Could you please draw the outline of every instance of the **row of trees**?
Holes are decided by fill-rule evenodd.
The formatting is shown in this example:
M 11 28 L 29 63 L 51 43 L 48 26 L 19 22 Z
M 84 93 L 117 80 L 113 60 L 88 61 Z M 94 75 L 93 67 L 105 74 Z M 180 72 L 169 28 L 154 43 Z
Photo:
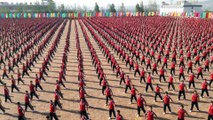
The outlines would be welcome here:
M 2 6 L 0 8 L 0 13 L 11 12 L 47 12 L 118 12 L 123 12 L 130 11 L 125 7 L 124 3 L 120 3 L 122 4 L 116 9 L 114 4 L 109 4 L 107 8 L 105 10 L 102 6 L 101 9 L 96 1 L 95 5 L 94 10 L 88 10 L 86 5 L 82 7 L 74 5 L 74 7 L 69 6 L 65 6 L 64 4 L 59 5 L 61 6 L 56 7 L 54 0 L 48 0 L 48 2 L 44 4 L 44 3 L 35 2 L 34 4 L 30 3 L 31 4 L 24 3 L 18 4 L 18 3 L 7 6 L 8 5 Z M 136 4 L 135 9 L 136 12 L 152 11 L 156 11 L 157 9 L 157 4 L 149 4 L 147 8 L 144 7 L 143 2 L 139 3 L 141 4 Z M 131 11 L 133 11 L 132 9 Z

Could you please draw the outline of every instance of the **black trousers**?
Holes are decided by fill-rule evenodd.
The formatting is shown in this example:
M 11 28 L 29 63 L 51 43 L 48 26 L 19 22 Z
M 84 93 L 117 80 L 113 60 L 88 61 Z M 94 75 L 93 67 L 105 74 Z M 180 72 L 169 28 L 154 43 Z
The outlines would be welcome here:
M 137 106 L 138 115 L 140 115 L 140 111 L 142 110 L 145 114 L 146 112 L 146 111 L 144 107 L 145 106 Z
M 135 70 L 134 75 L 135 77 L 138 72 L 138 75 L 140 75 L 140 71 L 139 70 Z
M 213 115 L 208 115 L 208 120 L 213 120 Z
M 179 75 L 179 79 L 180 81 L 182 76 L 185 81 L 185 77 L 183 73 L 180 73 Z
M 198 73 L 197 78 L 198 80 L 200 75 L 203 80 L 203 73 L 201 73 L 203 72 L 199 73 Z
M 193 81 L 189 81 L 189 87 L 190 89 L 192 84 L 194 89 L 195 87 L 195 82 Z
M 126 79 L 122 78 L 120 80 L 120 86 L 122 82 L 125 84 L 125 80 Z
M 146 86 L 146 91 L 148 91 L 149 86 L 153 92 L 154 90 L 152 84 L 153 83 L 147 83 Z
M 142 81 L 143 78 L 144 84 L 146 82 L 145 79 L 144 75 L 143 77 L 142 75 L 140 78 L 140 84 Z
M 17 80 L 18 80 L 18 85 L 20 81 L 21 82 L 24 84 L 24 82 L 21 78 L 20 76 Z
M 62 109 L 62 106 L 59 100 L 55 100 L 54 103 L 55 107 L 60 106 L 58 107 Z
M 109 111 L 109 116 L 111 117 L 113 113 L 114 117 L 116 117 L 115 111 L 116 110 L 112 109 L 110 110 Z
M 30 92 L 30 97 L 32 101 L 33 97 L 34 95 L 38 100 L 39 98 L 35 91 L 34 92 Z
M 178 96 L 178 100 L 180 100 L 180 98 L 183 94 L 184 99 L 186 99 L 185 92 L 186 91 L 179 91 Z
M 166 114 L 166 108 L 168 108 L 171 113 L 171 109 L 170 104 L 164 104 L 164 111 Z
M 80 111 L 80 115 L 81 117 L 84 116 L 87 118 L 85 119 L 89 119 L 88 115 L 86 111 Z
M 103 95 L 106 88 L 106 86 L 102 86 L 102 93 Z
M 35 84 L 35 88 L 37 91 L 38 86 L 41 90 L 43 90 L 42 86 L 39 84 Z
M 125 89 L 125 93 L 127 93 L 128 87 L 131 91 L 131 89 L 130 85 L 126 85 Z
M 50 120 L 53 120 L 53 118 L 56 120 L 58 120 L 58 118 L 56 114 L 57 113 L 50 113 L 49 117 L 50 115 Z
M 19 93 L 19 90 L 17 86 L 15 85 L 11 85 L 11 91 L 12 93 L 15 88 Z
M 112 98 L 111 96 L 106 96 L 106 105 L 108 105 L 108 100 Z
M 154 75 L 154 73 L 158 74 L 157 69 L 156 68 L 152 70 L 152 75 Z
M 209 95 L 208 89 L 202 89 L 201 92 L 201 97 L 203 97 L 204 91 L 208 97 Z
M 155 100 L 154 98 L 155 102 L 157 100 L 157 96 L 159 96 L 161 100 L 163 99 L 160 93 L 155 92 Z
M 175 89 L 175 87 L 173 83 L 168 83 L 168 90 L 170 90 L 171 85 L 174 91 Z
M 173 68 L 170 70 L 170 74 L 175 75 L 175 68 Z
M 25 110 L 26 112 L 28 107 L 32 110 L 34 110 L 33 105 L 32 107 L 31 103 L 25 103 Z
M 193 73 L 192 68 L 193 67 L 189 67 L 187 71 L 188 74 L 190 72 Z
M 165 75 L 160 75 L 160 79 L 159 79 L 161 83 L 161 81 L 162 77 L 165 82 L 166 80 Z
M 12 101 L 9 95 L 4 95 L 5 97 L 5 101 L 6 103 L 8 99 L 11 103 Z
M 26 120 L 25 116 L 18 116 L 18 120 Z
M 131 95 L 130 101 L 132 102 L 134 97 L 135 101 L 137 101 L 136 96 L 137 95 Z
M 3 80 L 5 76 L 6 77 L 9 78 L 8 74 L 4 73 L 3 73 L 2 78 Z
M 191 106 L 190 110 L 193 110 L 194 106 L 195 105 L 198 111 L 199 109 L 198 102 L 191 102 Z
M 1 104 L 0 106 L 0 111 L 1 109 L 4 113 L 5 111 L 5 110 L 3 106 Z

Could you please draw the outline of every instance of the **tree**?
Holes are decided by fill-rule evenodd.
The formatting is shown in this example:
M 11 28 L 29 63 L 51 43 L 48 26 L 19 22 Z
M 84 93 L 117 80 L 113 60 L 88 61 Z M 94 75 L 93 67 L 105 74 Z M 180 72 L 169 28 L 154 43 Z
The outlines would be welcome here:
M 135 10 L 136 12 L 140 12 L 140 7 L 138 3 L 137 2 Z
M 121 5 L 119 11 L 120 12 L 125 12 L 125 8 L 124 3 L 121 3 Z
M 96 12 L 100 12 L 99 7 L 96 1 L 94 11 Z
M 114 13 L 115 11 L 116 13 L 115 5 L 113 4 L 111 4 L 109 10 L 109 11 Z
M 54 12 L 56 9 L 56 5 L 54 1 L 53 0 L 49 0 L 48 3 L 48 11 L 50 12 Z
M 60 13 L 61 12 L 65 12 L 65 8 L 64 4 L 61 4 L 59 8 Z
M 144 9 L 143 0 L 140 4 L 140 12 L 144 12 Z

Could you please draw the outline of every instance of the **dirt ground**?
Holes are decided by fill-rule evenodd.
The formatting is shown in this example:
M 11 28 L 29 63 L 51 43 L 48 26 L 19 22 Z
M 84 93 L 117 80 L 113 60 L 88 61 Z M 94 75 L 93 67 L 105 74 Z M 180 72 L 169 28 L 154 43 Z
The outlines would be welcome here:
M 79 112 L 79 105 L 78 82 L 77 76 L 78 74 L 78 66 L 75 35 L 74 24 L 74 20 L 72 20 L 71 28 L 70 41 L 70 52 L 68 55 L 68 60 L 67 73 L 66 77 L 67 81 L 65 83 L 67 89 L 61 87 L 64 95 L 65 99 L 61 100 L 63 108 L 62 110 L 58 109 L 56 112 L 60 120 L 76 120 L 80 119 Z M 99 85 L 99 81 L 93 65 L 92 63 L 91 57 L 84 38 L 79 24 L 77 20 L 77 25 L 79 36 L 80 44 L 83 56 L 83 60 L 85 76 L 86 90 L 88 94 L 86 98 L 88 102 L 90 107 L 88 112 L 90 119 L 95 120 L 107 120 L 109 115 L 108 114 L 108 108 L 105 104 L 105 96 L 101 96 L 101 88 Z M 33 99 L 32 105 L 36 108 L 34 113 L 29 110 L 25 115 L 27 119 L 32 120 L 44 120 L 49 111 L 49 100 L 54 98 L 55 81 L 58 77 L 58 72 L 59 72 L 67 33 L 68 31 L 68 20 L 59 45 L 56 53 L 50 67 L 50 71 L 48 71 L 49 76 L 45 77 L 48 82 L 40 82 L 44 89 L 44 91 L 38 90 L 38 94 L 41 100 Z M 129 104 L 130 100 L 130 91 L 128 91 L 128 94 L 124 94 L 125 85 L 119 86 L 119 78 L 116 78 L 116 73 L 114 73 L 112 69 L 93 38 L 88 30 L 87 31 L 91 42 L 96 51 L 98 56 L 100 59 L 105 73 L 108 81 L 114 94 L 113 98 L 114 98 L 116 105 L 116 110 L 120 110 L 124 118 L 128 120 L 144 120 L 144 116 L 142 113 L 142 117 L 137 117 L 137 107 L 136 103 L 132 104 Z M 187 100 L 178 101 L 177 97 L 178 91 L 171 91 L 170 94 L 174 101 L 175 102 L 171 104 L 172 110 L 175 113 L 163 115 L 163 104 L 161 101 L 155 102 L 153 101 L 154 97 L 154 92 L 144 93 L 145 84 L 139 84 L 139 76 L 134 77 L 134 71 L 129 72 L 129 67 L 126 67 L 124 61 L 123 63 L 115 53 L 114 55 L 115 57 L 121 67 L 130 77 L 132 81 L 135 86 L 143 95 L 148 104 L 149 105 L 153 105 L 153 110 L 159 117 L 155 119 L 164 120 L 173 120 L 177 118 L 177 111 L 179 107 L 179 103 L 184 104 L 186 110 L 189 111 L 191 102 L 191 96 L 193 91 L 191 88 L 187 93 Z M 6 114 L 0 114 L 0 120 L 17 120 L 17 109 L 16 102 L 20 102 L 24 105 L 24 96 L 25 90 L 29 90 L 28 84 L 30 83 L 30 79 L 34 81 L 34 74 L 38 72 L 41 65 L 43 59 L 46 55 L 53 41 L 56 36 L 59 29 L 58 28 L 51 41 L 49 45 L 45 50 L 43 55 L 36 65 L 32 68 L 32 72 L 29 71 L 31 77 L 24 77 L 25 85 L 19 84 L 20 92 L 9 93 L 12 97 L 13 103 L 5 103 L 3 95 L 3 87 L 4 86 L 0 85 L 0 97 L 2 101 L 3 106 L 6 107 Z M 204 97 L 199 103 L 200 112 L 196 112 L 188 113 L 191 115 L 185 118 L 188 120 L 207 120 L 207 113 L 210 101 L 213 99 Z M 155 74 L 154 79 L 155 77 L 154 88 L 158 82 L 164 90 L 167 90 L 167 83 L 159 83 L 158 80 L 159 76 Z M 210 72 L 204 72 L 204 78 L 209 78 L 211 72 L 213 72 L 212 65 L 210 68 Z M 178 77 L 176 74 L 176 80 L 175 84 L 176 90 L 178 87 Z M 197 88 L 201 87 L 201 80 L 198 80 L 197 85 L 196 83 Z M 10 86 L 10 81 L 6 79 L 2 80 Z M 212 98 L 213 90 L 210 90 L 209 93 Z M 111 53 L 113 54 L 112 48 L 110 48 Z M 0 74 L 3 74 L 1 69 Z M 187 79 L 189 77 L 185 74 Z M 11 92 L 10 87 L 8 87 L 10 91 Z M 198 88 L 198 92 L 200 93 L 200 91 Z M 165 76 L 168 78 L 168 75 Z M 188 85 L 188 81 L 186 84 Z

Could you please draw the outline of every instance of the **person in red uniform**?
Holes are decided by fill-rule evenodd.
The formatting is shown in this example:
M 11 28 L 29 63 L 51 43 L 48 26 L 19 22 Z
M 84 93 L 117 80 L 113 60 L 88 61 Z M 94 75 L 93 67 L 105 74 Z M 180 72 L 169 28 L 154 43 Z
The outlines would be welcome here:
M 18 114 L 18 120 L 25 120 L 25 112 L 23 108 L 21 106 L 20 102 L 17 102 L 17 106 Z
M 151 69 L 151 62 L 150 58 L 148 58 L 146 64 L 146 70 Z
M 130 103 L 131 105 L 134 97 L 135 101 L 137 101 L 136 96 L 136 92 L 138 92 L 138 91 L 134 86 L 133 84 L 131 88 L 131 94 Z
M 108 105 L 108 101 L 111 97 L 112 98 L 113 93 L 108 84 L 105 91 L 106 99 L 106 106 Z
M 199 98 L 199 96 L 196 90 L 194 90 L 194 93 L 192 95 L 191 106 L 190 111 L 191 113 L 194 107 L 194 104 L 199 112 L 200 111 L 199 108 L 198 104 Z
M 120 75 L 120 86 L 122 82 L 125 83 L 125 74 L 123 70 Z
M 13 75 L 11 75 L 11 91 L 12 93 L 15 88 L 18 92 L 20 91 L 16 84 L 16 81 L 13 77 Z
M 117 120 L 124 120 L 123 116 L 120 114 L 120 110 L 117 110 L 116 119 Z
M 174 79 L 174 76 L 172 74 L 169 76 L 168 83 L 168 90 L 169 92 L 171 85 L 174 92 L 175 89 L 174 82 L 173 83 Z
M 40 67 L 39 71 L 38 75 L 39 73 L 39 80 L 43 80 L 46 81 L 46 80 L 43 75 L 43 71 L 42 73 L 41 69 Z
M 166 70 L 162 67 L 160 70 L 159 82 L 160 81 L 161 82 L 162 77 L 164 81 L 166 81 L 165 74 Z
M 22 78 L 21 79 L 21 74 L 18 68 L 17 73 L 17 75 L 18 85 L 20 81 L 21 82 L 24 84 L 25 84 Z
M 4 93 L 5 101 L 6 103 L 8 99 L 11 103 L 12 103 L 12 102 L 11 98 L 9 94 L 9 90 L 6 85 L 6 82 L 4 85 Z
M 101 83 L 102 87 L 102 95 L 104 95 L 104 91 L 105 91 L 108 84 L 107 80 L 104 78 L 102 81 L 102 85 Z
M 129 87 L 130 91 L 131 89 L 131 81 L 128 75 L 127 76 L 126 81 L 125 85 L 126 83 L 125 92 L 126 94 Z
M 145 84 L 146 81 L 145 78 L 145 73 L 147 73 L 143 70 L 145 69 L 143 67 L 140 73 L 140 85 L 142 82 L 142 78 Z
M 49 114 L 50 120 L 53 120 L 53 118 L 56 120 L 58 120 L 58 118 L 56 114 L 56 108 L 52 100 L 50 100 L 50 113 Z
M 166 65 L 166 69 L 168 66 L 167 61 L 168 61 L 166 57 L 164 57 L 163 62 L 163 69 Z
M 185 68 L 184 59 L 184 57 L 182 55 L 180 58 L 180 62 L 179 67 L 182 66 Z
M 182 65 L 179 70 L 179 79 L 180 81 L 182 76 L 185 81 L 184 68 Z
M 179 91 L 178 96 L 178 100 L 180 100 L 180 98 L 182 95 L 183 93 L 183 98 L 186 99 L 185 90 L 187 90 L 187 88 L 184 82 L 185 81 L 181 81 L 181 83 L 179 85 Z
M 211 85 L 213 81 L 213 71 L 210 76 L 210 81 L 209 85 L 211 88 Z
M 203 75 L 202 70 L 203 70 L 202 66 L 199 66 L 197 69 L 197 78 L 198 80 L 200 75 L 203 80 Z
M 22 73 L 22 78 L 23 78 L 25 74 L 29 76 L 29 74 L 26 67 L 24 63 L 23 62 Z
M 5 108 L 2 104 L 1 98 L 0 100 L 0 111 L 1 109 L 4 115 L 5 111 L 6 113 Z
M 56 89 L 60 97 L 63 99 L 64 97 L 63 98 L 63 93 L 61 92 L 61 88 L 60 84 L 58 80 L 56 80 Z M 81 87 L 80 86 L 80 88 L 81 88 Z M 82 88 L 83 88 L 83 87 L 82 86 Z
M 195 62 L 194 66 L 196 66 L 198 64 L 200 67 L 200 56 L 198 54 L 195 58 Z
M 143 98 L 141 93 L 139 93 L 139 95 L 137 99 L 137 104 L 138 118 L 140 115 L 140 111 L 142 110 L 145 114 L 146 112 L 146 111 L 144 107 L 145 106 L 147 105 L 145 99 Z
M 152 71 L 152 75 L 154 75 L 154 71 L 157 75 L 158 74 L 157 69 L 157 63 L 155 61 L 153 64 Z
M 145 114 L 145 120 L 154 120 L 154 117 L 158 117 L 157 116 L 155 112 L 153 112 L 153 107 L 151 105 L 149 109 Z
M 175 75 L 175 67 L 176 63 L 174 62 L 172 62 L 171 65 L 170 74 Z
M 194 90 L 195 88 L 195 79 L 194 81 L 195 77 L 194 73 L 191 73 L 189 76 L 189 88 L 190 90 L 192 84 L 193 86 Z
M 213 120 L 213 101 L 211 101 L 208 112 L 208 120 Z
M 208 84 L 206 79 L 204 79 L 203 83 L 202 81 L 201 90 L 201 95 L 202 99 L 203 97 L 204 91 L 209 98 L 208 86 L 210 85 Z
M 186 113 L 189 117 L 189 115 L 186 110 L 185 110 L 183 105 L 181 104 L 177 114 L 178 114 L 178 116 L 177 120 L 185 120 L 185 115 Z
M 191 60 L 188 62 L 188 68 L 187 73 L 189 73 L 189 72 L 193 73 L 193 68 L 192 70 L 193 64 Z
M 140 72 L 138 63 L 135 63 L 135 68 L 134 77 L 136 77 L 137 72 L 139 76 L 140 74 Z
M 115 103 L 113 99 L 114 98 L 110 98 L 108 105 L 109 105 L 109 120 L 111 120 L 112 114 L 113 114 L 116 119 L 115 108 Z
M 62 108 L 62 106 L 60 101 L 60 97 L 56 88 L 54 95 L 54 105 L 56 108 L 58 105 L 61 110 Z
M 155 103 L 157 100 L 157 96 L 160 97 L 161 100 L 163 100 L 162 96 L 161 95 L 160 90 L 162 90 L 163 92 L 163 90 L 159 85 L 158 83 L 155 89 L 155 95 L 154 99 Z
M 9 79 L 9 75 L 8 77 L 6 66 L 4 65 L 2 77 L 3 80 L 5 76 L 6 77 Z
M 28 92 L 29 91 L 24 91 L 26 92 L 25 95 L 25 99 L 24 97 L 25 103 L 25 111 L 27 111 L 28 106 L 33 112 L 34 110 L 34 109 L 30 101 L 30 96 Z
M 43 91 L 43 89 L 40 83 L 40 81 L 37 74 L 35 74 L 35 78 L 36 76 L 35 81 L 35 88 L 36 92 L 38 87 Z
M 80 101 L 80 117 L 85 116 L 87 120 L 89 119 L 88 115 L 86 110 L 88 110 L 89 106 L 87 101 L 82 99 Z
M 154 90 L 152 84 L 152 77 L 149 72 L 149 76 L 148 74 L 146 84 L 145 93 L 146 91 L 147 93 L 149 86 L 153 92 Z
M 35 87 L 32 81 L 30 81 L 29 90 L 30 88 L 30 98 L 32 101 L 34 95 L 37 99 L 39 99 L 38 95 L 36 93 L 35 88 L 34 90 Z
M 162 114 L 166 114 L 166 108 L 168 108 L 171 114 L 170 100 L 173 102 L 172 98 L 168 95 L 168 92 L 165 92 L 165 95 L 163 99 L 164 107 L 163 106 L 164 110 L 164 113 Z
M 205 66 L 204 71 L 206 71 L 206 69 L 209 73 L 209 62 L 211 62 L 207 59 L 205 62 Z

